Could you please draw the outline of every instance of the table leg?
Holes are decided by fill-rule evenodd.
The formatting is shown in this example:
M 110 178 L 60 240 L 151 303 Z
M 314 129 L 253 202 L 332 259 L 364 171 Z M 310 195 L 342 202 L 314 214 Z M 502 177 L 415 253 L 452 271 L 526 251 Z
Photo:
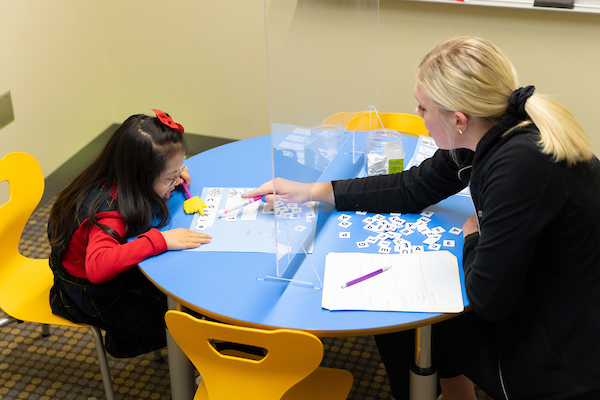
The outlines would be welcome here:
M 171 396 L 172 400 L 192 400 L 195 393 L 195 388 L 194 369 L 193 365 L 185 354 L 177 344 L 167 329 L 167 341 L 168 355 L 169 371 L 171 387 Z M 168 298 L 168 309 L 177 310 L 177 304 L 175 300 Z
M 409 400 L 435 400 L 437 397 L 437 372 L 432 363 L 431 340 L 431 325 L 417 328 L 415 334 L 415 359 L 411 367 L 409 385 Z

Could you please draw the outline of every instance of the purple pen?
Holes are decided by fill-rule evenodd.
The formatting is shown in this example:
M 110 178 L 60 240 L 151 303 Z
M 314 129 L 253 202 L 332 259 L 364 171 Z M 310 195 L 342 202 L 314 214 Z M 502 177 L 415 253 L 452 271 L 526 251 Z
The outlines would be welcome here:
M 250 198 L 243 201 L 235 205 L 228 207 L 230 208 L 223 209 L 218 211 L 218 216 L 222 217 L 226 215 L 231 212 L 257 201 L 263 200 L 264 202 L 264 196 L 255 196 L 257 197 Z
M 388 270 L 393 266 L 389 265 L 381 268 L 382 269 L 377 270 L 365 275 L 350 281 L 346 283 L 341 285 L 342 288 L 346 288 L 350 286 L 354 285 L 368 279 Z

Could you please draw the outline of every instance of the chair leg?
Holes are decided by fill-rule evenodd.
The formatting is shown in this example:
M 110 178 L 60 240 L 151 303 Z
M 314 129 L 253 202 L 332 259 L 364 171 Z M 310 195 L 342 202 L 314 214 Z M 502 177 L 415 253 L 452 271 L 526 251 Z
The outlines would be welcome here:
M 94 338 L 97 352 L 97 355 L 102 375 L 106 398 L 108 400 L 115 400 L 115 396 L 111 377 L 103 341 L 102 335 L 100 329 L 96 327 L 91 326 L 92 333 Z
M 156 350 L 153 352 L 155 361 L 159 362 L 163 362 L 165 359 L 162 354 L 161 350 L 159 349 L 160 350 Z
M 42 327 L 42 337 L 48 337 L 50 334 L 50 326 L 47 324 L 43 324 Z
M 0 319 L 0 327 L 3 327 L 13 322 L 16 322 L 17 320 L 9 316 L 7 316 Z

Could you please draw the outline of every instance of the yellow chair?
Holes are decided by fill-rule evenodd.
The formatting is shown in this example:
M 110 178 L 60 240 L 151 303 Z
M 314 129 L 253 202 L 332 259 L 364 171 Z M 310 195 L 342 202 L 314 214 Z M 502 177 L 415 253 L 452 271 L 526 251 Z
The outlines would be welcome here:
M 10 199 L 0 207 L 0 308 L 12 318 L 3 318 L 0 326 L 4 326 L 14 320 L 18 320 L 49 325 L 53 324 L 71 327 L 90 327 L 94 337 L 107 400 L 114 400 L 114 392 L 100 329 L 83 324 L 74 323 L 52 313 L 49 301 L 49 291 L 53 284 L 53 274 L 49 266 L 48 259 L 33 259 L 21 255 L 18 248 L 22 232 L 30 216 L 41 199 L 44 188 L 44 179 L 40 166 L 34 157 L 26 153 L 16 152 L 5 155 L 0 161 L 0 182 L 8 181 L 10 188 Z
M 363 131 L 367 131 L 384 128 L 395 130 L 402 133 L 417 135 L 430 136 L 424 124 L 424 120 L 420 117 L 412 114 L 396 113 L 379 113 L 377 118 L 377 113 L 373 111 L 366 111 L 355 116 L 347 125 L 347 130 Z
M 319 367 L 323 356 L 323 345 L 317 337 L 309 333 L 289 329 L 266 330 L 242 327 L 198 319 L 182 311 L 167 311 L 165 318 L 167 327 L 172 336 L 203 377 L 193 400 L 229 400 L 234 399 L 257 400 L 293 400 L 347 399 L 353 382 L 353 376 L 349 371 L 338 369 Z M 211 343 L 213 340 L 222 341 L 267 349 L 266 355 L 261 358 L 253 356 L 243 357 L 219 352 Z
M 358 115 L 364 113 L 361 111 L 356 112 L 339 112 L 330 116 L 324 120 L 323 120 L 322 124 L 328 123 L 332 123 L 340 125 L 345 128 L 346 128 L 351 120 Z

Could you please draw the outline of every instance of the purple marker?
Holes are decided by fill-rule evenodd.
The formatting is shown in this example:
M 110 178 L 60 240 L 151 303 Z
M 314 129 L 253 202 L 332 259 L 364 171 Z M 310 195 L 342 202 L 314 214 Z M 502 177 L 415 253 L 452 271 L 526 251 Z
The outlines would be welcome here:
M 393 266 L 389 265 L 365 275 L 350 281 L 346 283 L 341 285 L 342 288 L 346 288 L 350 286 L 354 285 L 368 279 L 388 270 Z
M 226 215 L 231 212 L 250 204 L 263 199 L 263 196 L 255 196 L 257 197 L 250 198 L 239 203 L 226 209 L 219 210 L 218 212 L 218 216 L 222 217 Z

